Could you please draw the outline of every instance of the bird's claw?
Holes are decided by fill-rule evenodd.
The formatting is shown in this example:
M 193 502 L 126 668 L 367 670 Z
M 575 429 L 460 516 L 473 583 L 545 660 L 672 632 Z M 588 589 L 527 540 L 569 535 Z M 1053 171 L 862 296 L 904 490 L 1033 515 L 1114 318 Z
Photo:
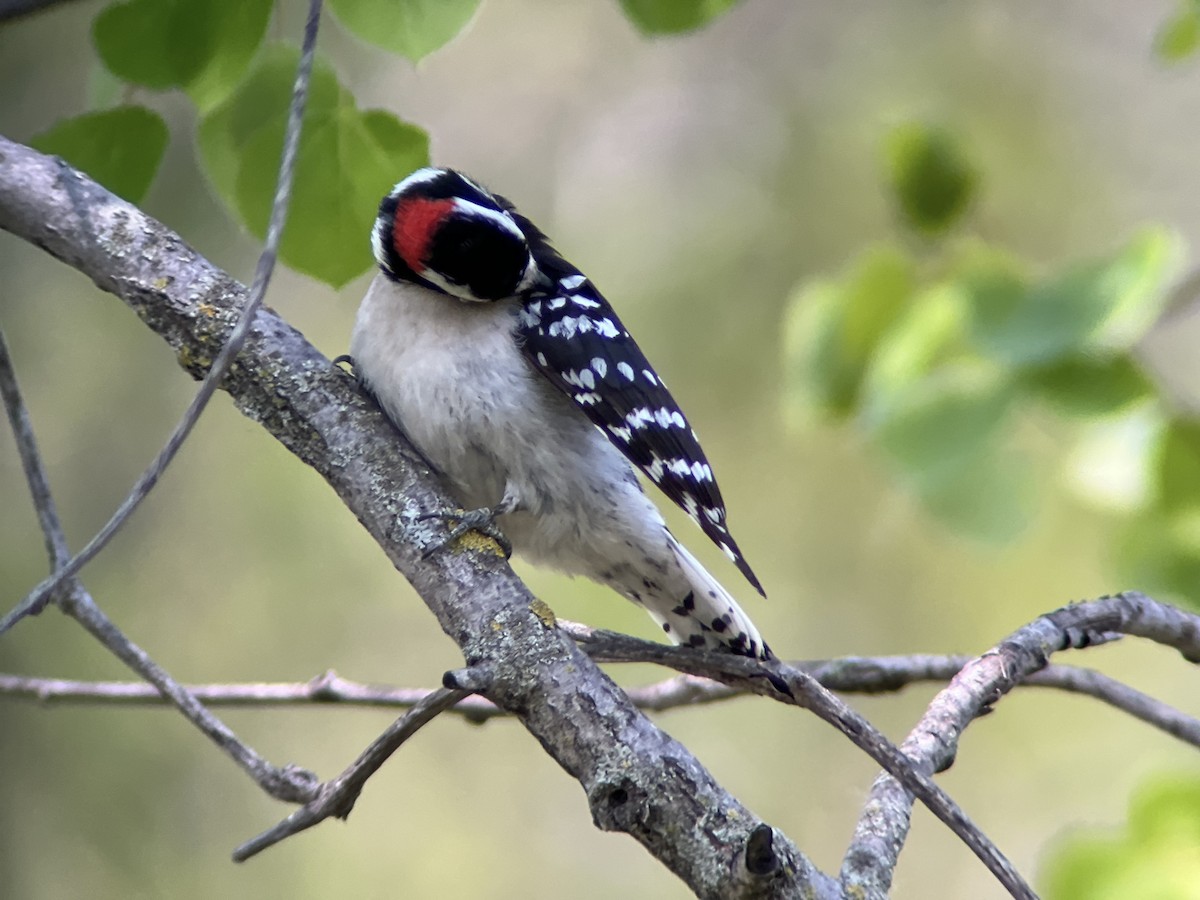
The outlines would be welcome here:
M 484 507 L 467 511 L 457 510 L 444 510 L 418 516 L 418 521 L 436 519 L 458 521 L 446 537 L 426 549 L 422 558 L 427 559 L 437 552 L 448 546 L 471 531 L 476 531 L 494 540 L 500 547 L 506 560 L 512 556 L 512 544 L 495 523 L 496 511 L 492 508 Z

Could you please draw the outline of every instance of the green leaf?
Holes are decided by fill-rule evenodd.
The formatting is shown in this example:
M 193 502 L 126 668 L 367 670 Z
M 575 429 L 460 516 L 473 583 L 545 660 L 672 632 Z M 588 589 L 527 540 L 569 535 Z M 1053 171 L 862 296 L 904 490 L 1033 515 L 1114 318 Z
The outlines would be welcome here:
M 1158 508 L 1168 513 L 1200 509 L 1200 423 L 1176 420 L 1168 423 L 1161 432 L 1156 450 L 1152 457 L 1155 502 Z
M 1155 51 L 1161 59 L 1169 63 L 1179 63 L 1195 53 L 1200 44 L 1200 5 L 1193 0 L 1185 0 L 1170 19 L 1159 30 L 1155 39 Z
M 216 35 L 216 40 L 202 68 L 186 83 L 185 88 L 201 113 L 213 108 L 235 89 L 246 73 L 265 37 L 273 5 L 271 0 L 205 0 L 197 5 L 197 0 L 189 0 L 189 5 L 207 6 L 210 25 Z
M 1172 296 L 1169 289 L 1181 267 L 1185 255 L 1183 238 L 1169 229 L 1153 226 L 1141 229 L 1109 265 L 1104 289 L 1112 295 L 1112 304 L 1108 316 L 1089 342 L 1093 346 L 1126 351 L 1135 346 L 1159 319 Z
M 957 478 L 959 474 L 989 457 L 996 445 L 1015 395 L 1012 385 L 1003 374 L 982 364 L 945 366 L 932 376 L 899 395 L 887 411 L 875 432 L 876 441 L 901 471 L 906 480 L 926 493 Z
M 299 54 L 294 48 L 276 44 L 269 47 L 252 73 L 225 102 L 202 118 L 199 130 L 199 143 L 206 170 L 224 200 L 234 207 L 238 174 L 241 169 L 243 148 L 253 135 L 265 127 L 285 128 Z M 333 70 L 319 57 L 315 62 L 310 82 L 304 124 L 306 130 L 318 118 L 328 116 L 343 103 L 352 101 L 344 96 Z M 273 186 L 276 180 L 272 175 L 269 180 Z
M 167 126 L 157 114 L 140 106 L 124 106 L 98 112 L 90 113 L 62 121 L 29 142 L 36 150 L 60 156 L 114 193 L 133 203 L 140 202 L 145 195 L 160 163 L 168 140 Z
M 927 511 L 957 535 L 995 543 L 1007 542 L 1018 536 L 1031 520 L 1036 504 L 1036 487 L 1030 462 L 1024 456 L 994 448 L 986 448 L 977 454 L 960 459 L 956 466 L 943 470 L 937 479 L 918 482 L 915 486 L 917 494 Z
M 1154 386 L 1130 356 L 1104 357 L 1082 354 L 1021 371 L 1019 378 L 1022 387 L 1066 414 L 1084 417 L 1100 416 L 1120 411 L 1154 394 Z
M 955 225 L 967 209 L 975 195 L 979 177 L 954 135 L 945 129 L 917 123 L 907 123 L 894 128 L 886 138 L 884 146 L 888 182 L 907 223 L 918 231 L 932 235 L 940 234 Z
M 1031 467 L 1026 459 L 1003 446 L 1002 437 L 1016 391 L 1000 371 L 978 361 L 964 360 L 939 368 L 932 375 L 896 393 L 887 405 L 879 408 L 880 419 L 873 437 L 896 469 L 900 481 L 917 496 L 928 512 L 960 535 L 988 541 L 1008 541 L 1027 525 L 1035 505 L 1035 493 Z
M 112 73 L 129 82 L 156 89 L 181 87 L 198 74 L 212 51 L 216 38 L 215 28 L 205 15 L 205 3 L 192 0 L 132 0 L 113 4 L 103 10 L 93 23 L 93 37 L 99 56 Z
M 864 405 L 865 421 L 869 428 L 877 423 L 900 394 L 910 389 L 942 364 L 962 355 L 964 349 L 962 338 L 968 316 L 963 292 L 954 284 L 943 283 L 917 294 L 897 321 L 880 340 L 864 382 Z
M 621 0 L 621 5 L 628 19 L 645 35 L 673 34 L 697 29 L 723 14 L 735 5 L 739 0 Z
M 247 69 L 266 32 L 272 4 L 269 0 L 131 0 L 112 4 L 100 13 L 93 25 L 93 39 L 103 63 L 114 74 L 126 81 L 154 89 L 186 88 L 203 112 L 228 94 Z
M 416 62 L 446 44 L 465 28 L 480 4 L 480 0 L 330 0 L 330 8 L 346 29 L 363 40 L 405 57 Z
M 314 69 L 299 151 L 289 215 L 281 245 L 281 257 L 290 267 L 339 287 L 371 265 L 369 231 L 381 197 L 401 178 L 428 162 L 428 138 L 422 130 L 381 111 L 360 112 L 328 66 L 319 61 Z M 236 92 L 201 121 L 199 140 L 205 167 L 219 193 L 257 237 L 264 237 L 274 191 L 298 53 L 293 47 L 269 47 L 260 64 Z
M 1075 266 L 1030 288 L 1009 268 L 993 260 L 969 261 L 962 279 L 971 294 L 972 332 L 980 348 L 1002 362 L 1019 366 L 1044 364 L 1092 348 L 1124 349 L 1136 341 L 1152 323 L 1166 298 L 1161 286 L 1172 266 L 1174 240 L 1168 232 L 1151 229 L 1136 236 L 1125 249 L 1110 259 Z
M 863 381 L 873 353 L 882 339 L 909 304 L 916 281 L 915 263 L 897 249 L 882 245 L 864 253 L 841 283 L 825 282 L 801 287 L 791 300 L 786 323 L 785 352 L 791 389 L 827 414 L 845 417 L 857 408 Z

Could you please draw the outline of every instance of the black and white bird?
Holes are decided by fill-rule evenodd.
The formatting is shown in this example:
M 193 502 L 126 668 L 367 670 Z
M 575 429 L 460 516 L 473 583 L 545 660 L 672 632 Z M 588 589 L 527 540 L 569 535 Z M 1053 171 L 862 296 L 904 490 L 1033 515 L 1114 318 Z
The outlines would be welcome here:
M 459 172 L 424 167 L 403 179 L 383 200 L 370 238 L 379 269 L 358 311 L 350 349 L 357 374 L 392 420 L 440 473 L 467 510 L 457 532 L 495 520 L 515 550 L 530 561 L 603 583 L 647 610 L 672 640 L 768 660 L 772 655 L 754 625 L 728 592 L 671 533 L 636 476 L 635 466 L 687 513 L 726 554 L 761 594 L 762 588 L 727 528 L 725 507 L 713 473 L 694 432 L 665 385 L 611 307 L 589 280 L 552 248 L 545 236 L 509 202 Z

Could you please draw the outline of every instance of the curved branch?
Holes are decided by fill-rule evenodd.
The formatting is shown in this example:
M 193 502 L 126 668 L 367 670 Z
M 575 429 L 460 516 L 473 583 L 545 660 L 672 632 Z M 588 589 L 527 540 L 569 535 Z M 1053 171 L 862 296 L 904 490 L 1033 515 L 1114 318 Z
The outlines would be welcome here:
M 488 542 L 475 552 L 441 552 L 423 561 L 422 550 L 440 540 L 444 529 L 419 515 L 451 504 L 431 475 L 355 383 L 270 310 L 259 309 L 246 344 L 222 385 L 242 412 L 258 422 L 329 483 L 415 589 L 471 664 L 488 663 L 495 675 L 486 697 L 517 717 L 552 757 L 582 785 L 598 827 L 628 833 L 702 897 L 838 896 L 837 884 L 817 871 L 786 837 L 770 828 L 719 785 L 686 749 L 654 726 L 551 620 Z M 246 289 L 192 250 L 174 233 L 57 160 L 0 137 L 0 226 L 84 273 L 101 288 L 118 296 L 175 349 L 180 364 L 197 378 L 205 375 L 246 301 Z
M 964 666 L 945 689 L 938 694 L 900 748 L 927 774 L 943 771 L 953 764 L 959 740 L 966 727 L 1030 674 L 1045 669 L 1052 654 L 1065 649 L 1078 649 L 1111 640 L 1115 634 L 1143 636 L 1179 650 L 1190 661 L 1200 660 L 1200 617 L 1155 601 L 1139 593 L 1131 592 L 1065 607 L 1045 615 L 1018 630 L 983 655 Z M 842 883 L 866 896 L 885 896 L 908 830 L 913 797 L 889 775 L 882 774 L 875 780 L 866 808 L 871 813 L 860 818 L 853 842 L 843 861 Z

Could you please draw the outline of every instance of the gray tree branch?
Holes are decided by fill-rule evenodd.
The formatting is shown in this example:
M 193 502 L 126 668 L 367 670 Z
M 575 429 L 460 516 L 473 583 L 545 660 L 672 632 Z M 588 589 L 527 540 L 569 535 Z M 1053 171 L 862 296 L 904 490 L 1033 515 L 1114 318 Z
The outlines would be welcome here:
M 239 683 L 188 685 L 186 689 L 199 701 L 210 706 L 308 706 L 331 705 L 408 709 L 427 697 L 433 689 L 372 685 L 344 678 L 331 670 L 304 682 Z M 826 687 L 841 693 L 891 694 L 913 684 L 949 682 L 972 659 L 966 656 L 916 655 L 909 656 L 853 657 L 795 664 Z M 1050 665 L 1025 677 L 1018 686 L 1051 689 L 1088 696 L 1131 716 L 1200 749 L 1200 720 L 1101 673 L 1076 666 Z M 137 681 L 85 681 L 0 674 L 0 695 L 47 705 L 66 703 L 109 705 L 163 705 L 165 699 L 152 685 Z M 702 676 L 680 675 L 648 685 L 626 689 L 626 693 L 638 708 L 657 712 L 710 704 L 747 696 L 746 692 Z M 508 714 L 483 697 L 469 694 L 445 711 L 477 723 Z M 588 647 L 589 655 L 598 661 L 603 661 Z
M 985 713 L 1018 683 L 1044 669 L 1053 653 L 1069 649 L 1080 649 L 1110 640 L 1121 634 L 1140 636 L 1177 649 L 1190 662 L 1200 661 L 1200 616 L 1162 604 L 1135 591 L 1070 605 L 1045 615 L 1013 633 L 982 656 L 964 666 L 930 704 L 924 716 L 900 747 L 927 774 L 946 770 L 955 760 L 959 739 L 971 721 Z M 872 813 L 860 818 L 852 844 L 843 861 L 842 882 L 849 889 L 871 897 L 887 896 L 898 855 L 909 828 L 913 796 L 889 775 L 881 774 L 873 785 L 866 808 Z

